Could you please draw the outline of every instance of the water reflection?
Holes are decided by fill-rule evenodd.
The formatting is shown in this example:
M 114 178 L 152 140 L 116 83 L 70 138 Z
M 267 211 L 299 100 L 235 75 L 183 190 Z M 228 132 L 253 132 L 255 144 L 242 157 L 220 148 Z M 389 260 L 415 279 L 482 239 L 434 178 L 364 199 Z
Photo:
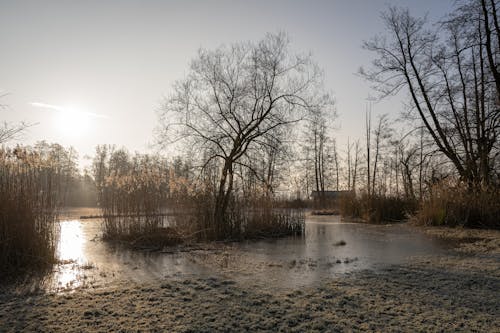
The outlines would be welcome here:
M 82 277 L 82 268 L 86 260 L 83 249 L 85 240 L 82 230 L 82 223 L 78 220 L 73 220 L 69 221 L 64 221 L 60 223 L 59 241 L 57 251 L 58 258 L 60 262 L 54 274 L 52 285 L 53 288 L 58 289 L 76 288 L 82 285 L 84 281 Z
M 58 246 L 58 258 L 62 261 L 72 261 L 80 263 L 83 263 L 84 260 L 83 245 L 84 242 L 82 230 L 82 223 L 78 220 L 71 220 L 60 223 L 60 240 Z

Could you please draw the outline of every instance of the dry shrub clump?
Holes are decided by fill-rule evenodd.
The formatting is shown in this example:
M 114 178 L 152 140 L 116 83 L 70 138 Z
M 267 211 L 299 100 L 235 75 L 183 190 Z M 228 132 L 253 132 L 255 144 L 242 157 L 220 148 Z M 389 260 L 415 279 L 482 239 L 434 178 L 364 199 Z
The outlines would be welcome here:
M 422 200 L 419 210 L 415 217 L 416 221 L 421 224 L 427 225 L 456 226 L 488 228 L 500 229 L 500 189 L 497 187 L 489 187 L 473 189 L 469 188 L 462 184 L 455 185 L 445 184 L 437 184 L 431 190 L 429 196 Z
M 64 190 L 65 182 L 68 178 L 68 172 L 71 172 L 71 162 L 65 149 L 58 145 L 49 145 L 42 143 L 34 147 L 25 147 L 19 146 L 13 149 L 5 148 L 0 148 L 0 272 L 0 279 L 9 277 L 10 273 L 30 272 L 46 267 L 55 262 L 57 233 L 56 223 L 58 211 L 62 202 L 61 194 Z
M 398 197 L 378 195 L 369 196 L 365 194 L 358 196 L 352 193 L 342 197 L 340 201 L 340 211 L 342 216 L 353 218 L 361 218 L 370 223 L 378 223 L 400 221 L 405 219 L 415 212 L 418 203 L 415 200 Z

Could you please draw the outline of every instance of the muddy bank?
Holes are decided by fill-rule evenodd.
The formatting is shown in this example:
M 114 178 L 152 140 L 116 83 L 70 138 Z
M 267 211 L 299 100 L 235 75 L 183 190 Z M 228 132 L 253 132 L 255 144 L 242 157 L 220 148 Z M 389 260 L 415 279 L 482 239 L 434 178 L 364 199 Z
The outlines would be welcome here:
M 263 288 L 259 283 L 252 284 L 250 280 L 238 281 L 222 274 L 214 277 L 185 276 L 158 279 L 145 283 L 119 281 L 104 287 L 81 288 L 65 293 L 46 293 L 40 292 L 24 295 L 6 291 L 0 297 L 0 331 L 64 331 L 68 332 L 87 331 L 151 331 L 190 332 L 228 331 L 295 331 L 299 332 L 372 331 L 400 331 L 491 332 L 500 328 L 500 262 L 497 232 L 430 228 L 428 232 L 453 242 L 458 238 L 464 241 L 453 243 L 457 250 L 439 256 L 425 255 L 412 257 L 406 264 L 398 264 L 378 270 L 363 270 L 324 279 L 313 286 L 282 289 Z

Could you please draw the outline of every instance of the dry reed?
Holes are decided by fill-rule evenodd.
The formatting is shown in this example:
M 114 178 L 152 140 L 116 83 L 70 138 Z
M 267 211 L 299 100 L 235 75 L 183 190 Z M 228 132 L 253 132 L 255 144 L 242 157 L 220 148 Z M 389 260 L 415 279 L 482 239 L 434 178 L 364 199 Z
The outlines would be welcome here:
M 122 150 L 101 154 L 101 159 L 95 161 L 96 178 L 98 182 L 99 205 L 102 210 L 104 221 L 104 228 L 103 233 L 105 239 L 127 241 L 137 245 L 152 243 L 156 245 L 166 245 L 179 240 L 177 232 L 171 228 L 165 220 L 165 205 L 167 197 L 168 171 L 163 160 L 151 156 L 138 154 L 132 156 Z
M 271 238 L 304 234 L 305 218 L 303 209 L 283 208 L 281 204 L 269 197 L 251 198 L 233 197 L 222 220 L 215 222 L 214 213 L 215 198 L 210 193 L 202 192 L 202 194 L 186 198 L 183 205 L 174 208 L 176 225 L 183 226 L 183 229 L 190 230 L 190 234 L 195 236 L 196 240 L 236 240 L 262 238 Z M 177 211 L 178 207 L 183 211 Z
M 414 213 L 417 207 L 417 203 L 415 200 L 398 197 L 375 195 L 369 196 L 365 194 L 358 196 L 354 194 L 350 194 L 343 197 L 340 201 L 340 212 L 342 216 L 353 218 L 361 218 L 370 223 L 377 223 L 401 221 L 407 218 Z
M 415 216 L 415 220 L 420 224 L 429 225 L 463 226 L 468 227 L 493 228 L 500 229 L 500 191 L 498 187 L 471 189 L 462 184 L 454 185 L 441 183 L 434 186 L 428 197 L 422 201 L 418 212 Z
M 62 202 L 61 194 L 67 178 L 67 161 L 64 157 L 65 151 L 60 145 L 54 145 L 41 144 L 34 147 L 25 147 L 19 146 L 13 149 L 5 148 L 0 148 L 0 272 L 0 279 L 8 278 L 14 273 L 35 271 L 54 263 L 56 259 L 57 227 L 56 223 L 58 210 Z

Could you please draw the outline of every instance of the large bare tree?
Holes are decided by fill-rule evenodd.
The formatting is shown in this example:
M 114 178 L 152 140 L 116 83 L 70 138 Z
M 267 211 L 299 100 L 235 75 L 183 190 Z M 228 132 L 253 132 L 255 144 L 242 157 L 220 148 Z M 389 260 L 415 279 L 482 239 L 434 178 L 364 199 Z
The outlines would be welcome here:
M 331 105 L 331 97 L 323 92 L 322 73 L 309 55 L 295 54 L 290 51 L 288 37 L 283 33 L 268 35 L 257 43 L 249 42 L 220 47 L 214 50 L 201 50 L 192 62 L 186 77 L 176 82 L 173 93 L 160 113 L 160 140 L 165 143 L 181 140 L 188 144 L 194 155 L 203 152 L 205 166 L 215 160 L 220 166 L 219 180 L 215 195 L 213 216 L 216 235 L 225 235 L 228 227 L 225 222 L 227 208 L 233 193 L 234 179 L 237 166 L 248 167 L 248 153 L 253 150 L 262 148 L 274 143 L 280 143 L 277 131 L 298 122 L 310 112 Z
M 460 7 L 440 25 L 440 29 L 430 30 L 426 27 L 426 19 L 412 17 L 408 10 L 391 7 L 382 15 L 386 28 L 387 35 L 376 37 L 364 44 L 365 48 L 374 52 L 377 56 L 369 70 L 360 72 L 382 93 L 382 97 L 394 94 L 404 88 L 409 92 L 412 108 L 412 115 L 420 118 L 439 151 L 451 161 L 462 180 L 471 186 L 491 183 L 499 150 L 498 137 L 500 127 L 499 106 L 499 85 L 496 60 L 498 56 L 499 42 L 494 36 L 499 38 L 496 10 L 496 1 L 470 0 Z

